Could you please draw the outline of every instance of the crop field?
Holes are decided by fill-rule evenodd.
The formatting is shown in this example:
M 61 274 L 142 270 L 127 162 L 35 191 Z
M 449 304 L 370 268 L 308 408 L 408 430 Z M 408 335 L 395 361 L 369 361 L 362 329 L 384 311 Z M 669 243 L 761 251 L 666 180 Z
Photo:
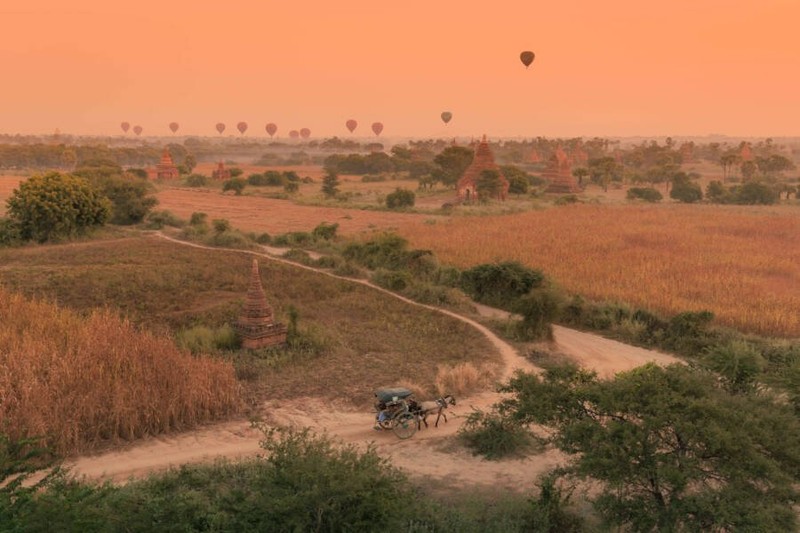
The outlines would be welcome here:
M 800 214 L 794 207 L 752 208 L 709 206 L 606 206 L 578 205 L 497 217 L 454 218 L 443 223 L 403 226 L 399 231 L 415 248 L 430 249 L 445 263 L 462 267 L 501 260 L 515 260 L 544 271 L 569 292 L 596 299 L 624 302 L 650 310 L 667 313 L 706 309 L 714 312 L 718 323 L 747 332 L 780 337 L 800 337 L 800 250 L 796 243 L 800 232 Z
M 298 327 L 322 347 L 321 355 L 281 363 L 264 359 L 237 360 L 237 371 L 247 383 L 249 393 L 261 398 L 327 397 L 334 389 L 338 399 L 353 405 L 371 405 L 371 389 L 404 381 L 434 395 L 439 365 L 452 367 L 468 361 L 478 366 L 497 364 L 499 356 L 486 338 L 469 325 L 439 313 L 417 308 L 364 286 L 263 259 L 260 263 L 264 288 L 278 320 L 286 322 L 290 305 L 298 311 Z M 249 253 L 198 249 L 171 243 L 154 236 L 135 237 L 18 249 L 0 249 L 0 287 L 32 297 L 39 296 L 81 313 L 106 306 L 141 328 L 167 335 L 198 325 L 216 327 L 233 322 L 239 314 L 247 289 L 253 255 Z

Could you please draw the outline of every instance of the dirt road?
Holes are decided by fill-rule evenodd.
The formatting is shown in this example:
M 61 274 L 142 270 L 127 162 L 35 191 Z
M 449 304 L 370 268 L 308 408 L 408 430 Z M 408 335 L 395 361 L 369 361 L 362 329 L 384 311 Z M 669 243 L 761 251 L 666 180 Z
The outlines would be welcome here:
M 360 445 L 374 444 L 378 452 L 415 477 L 429 477 L 443 483 L 482 485 L 518 490 L 532 488 L 538 474 L 553 468 L 562 459 L 558 452 L 550 451 L 523 459 L 499 461 L 487 461 L 472 455 L 454 442 L 454 435 L 467 414 L 474 408 L 487 409 L 500 398 L 496 393 L 483 393 L 466 398 L 458 398 L 458 404 L 449 409 L 447 423 L 440 422 L 439 427 L 422 428 L 410 439 L 400 440 L 390 431 L 373 431 L 374 414 L 369 412 L 353 412 L 333 403 L 328 399 L 308 398 L 289 401 L 271 401 L 264 404 L 265 421 L 270 424 L 312 428 L 319 432 L 325 432 L 345 442 Z M 80 457 L 67 464 L 75 475 L 122 482 L 183 464 L 207 461 L 222 457 L 232 459 L 255 456 L 261 451 L 259 444 L 261 435 L 245 419 L 222 423 L 183 433 L 146 439 L 122 448 L 98 455 Z M 555 349 L 604 377 L 651 361 L 666 365 L 677 360 L 667 355 L 626 345 L 597 336 L 561 327 L 555 327 Z M 446 310 L 439 310 L 477 328 L 491 341 L 501 355 L 504 365 L 503 379 L 507 378 L 517 369 L 532 371 L 537 370 L 529 361 L 523 358 L 508 344 L 482 325 L 471 319 Z M 421 305 L 390 292 L 384 291 L 413 305 Z M 257 254 L 278 261 L 284 261 L 272 255 Z M 497 313 L 489 309 L 480 308 L 482 313 Z

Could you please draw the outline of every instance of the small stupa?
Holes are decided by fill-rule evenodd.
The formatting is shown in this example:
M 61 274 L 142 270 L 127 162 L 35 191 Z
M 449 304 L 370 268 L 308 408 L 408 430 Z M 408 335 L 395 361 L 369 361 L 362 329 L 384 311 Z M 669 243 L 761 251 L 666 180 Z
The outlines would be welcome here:
M 569 158 L 560 146 L 550 158 L 546 169 L 543 173 L 543 177 L 548 180 L 549 184 L 545 192 L 550 193 L 576 193 L 581 191 L 581 189 L 572 173 Z
M 160 162 L 156 165 L 155 170 L 151 170 L 149 173 L 151 178 L 160 179 L 177 179 L 180 175 L 178 168 L 174 164 L 170 154 L 167 148 L 165 148 L 162 154 Z
M 212 171 L 212 179 L 221 180 L 227 180 L 231 178 L 231 173 L 229 169 L 225 168 L 224 163 L 225 162 L 219 161 L 216 169 Z
M 501 184 L 501 189 L 495 199 L 505 200 L 507 196 L 509 188 L 509 183 L 500 170 L 494 160 L 494 157 L 485 135 L 484 135 L 481 142 L 476 145 L 474 159 L 457 183 L 457 192 L 459 201 L 466 202 L 474 201 L 478 199 L 477 182 L 481 174 L 485 170 L 496 170 L 500 176 Z
M 752 151 L 750 148 L 749 143 L 743 143 L 740 152 L 740 158 L 742 162 L 749 161 L 753 161 L 753 156 Z
M 253 349 L 286 344 L 287 328 L 284 324 L 275 322 L 273 311 L 267 301 L 261 280 L 257 258 L 253 260 L 250 281 L 244 307 L 234 328 L 242 338 L 242 347 L 246 349 Z

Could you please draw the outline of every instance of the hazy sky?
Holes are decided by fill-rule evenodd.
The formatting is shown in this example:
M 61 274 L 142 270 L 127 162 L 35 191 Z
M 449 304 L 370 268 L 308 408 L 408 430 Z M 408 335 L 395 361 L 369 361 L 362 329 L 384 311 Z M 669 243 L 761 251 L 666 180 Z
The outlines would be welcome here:
M 0 0 L 0 62 L 3 78 L 0 93 L 0 133 L 34 133 L 121 134 L 120 121 L 143 126 L 145 134 L 167 135 L 169 121 L 180 122 L 180 134 L 216 135 L 214 123 L 225 122 L 230 134 L 239 120 L 249 122 L 248 136 L 265 136 L 264 124 L 274 121 L 284 137 L 290 129 L 310 128 L 313 136 L 349 136 L 343 122 L 352 117 L 360 123 L 355 135 L 368 135 L 371 122 L 384 122 L 384 136 L 547 136 L 702 135 L 713 133 L 748 136 L 800 135 L 800 0 L 554 0 L 547 2 L 536 0 L 409 0 L 405 1 L 301 0 L 135 0 Z M 534 50 L 536 62 L 527 70 L 519 61 L 520 50 Z M 445 127 L 438 115 L 448 109 L 454 119 Z

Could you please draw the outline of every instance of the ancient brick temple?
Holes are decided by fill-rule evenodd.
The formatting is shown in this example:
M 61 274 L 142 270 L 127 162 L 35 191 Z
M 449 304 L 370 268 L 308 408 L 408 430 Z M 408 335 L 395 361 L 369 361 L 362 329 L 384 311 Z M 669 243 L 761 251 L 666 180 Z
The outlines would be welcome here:
M 543 177 L 550 183 L 545 191 L 546 193 L 576 193 L 582 191 L 571 171 L 571 166 L 569 158 L 560 146 L 559 146 L 549 160 L 547 167 L 543 173 Z
M 741 162 L 753 160 L 753 156 L 752 152 L 748 143 L 743 143 L 741 148 L 740 155 Z
M 231 178 L 231 174 L 230 170 L 225 168 L 224 163 L 220 161 L 216 169 L 212 171 L 212 179 L 221 180 L 227 180 Z
M 509 188 L 509 183 L 495 163 L 493 154 L 490 148 L 485 135 L 484 134 L 482 141 L 476 145 L 474 159 L 457 183 L 457 193 L 459 201 L 464 202 L 470 202 L 478 199 L 477 186 L 477 182 L 481 174 L 485 170 L 494 170 L 498 172 L 502 185 L 501 189 L 495 199 L 505 200 L 507 196 Z
M 681 161 L 684 164 L 689 164 L 694 162 L 694 155 L 693 153 L 694 147 L 693 143 L 687 142 L 681 145 L 679 151 L 680 151 Z
M 155 170 L 150 170 L 148 173 L 151 179 L 177 179 L 180 174 L 177 168 L 174 164 L 169 151 L 165 148 L 162 154 L 160 162 L 156 165 Z
M 242 338 L 242 347 L 246 349 L 253 349 L 286 344 L 287 328 L 284 324 L 275 322 L 273 311 L 267 301 L 261 280 L 257 258 L 253 260 L 250 282 L 243 310 L 234 328 Z

